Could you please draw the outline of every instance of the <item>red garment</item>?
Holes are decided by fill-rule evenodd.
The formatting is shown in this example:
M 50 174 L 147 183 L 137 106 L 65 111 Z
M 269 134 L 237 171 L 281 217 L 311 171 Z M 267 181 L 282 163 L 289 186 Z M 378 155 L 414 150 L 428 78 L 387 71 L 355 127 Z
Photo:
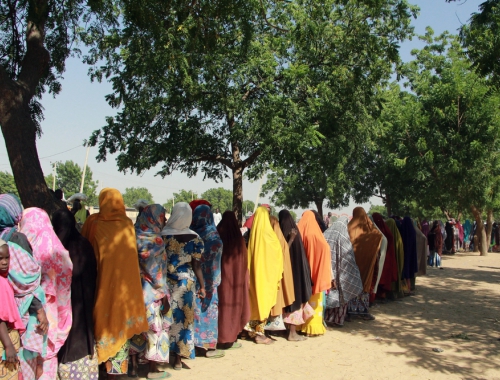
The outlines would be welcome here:
M 393 234 L 385 222 L 383 216 L 378 213 L 374 213 L 372 216 L 375 223 L 379 229 L 384 235 L 388 241 L 386 255 L 383 268 L 381 277 L 379 283 L 379 287 L 386 291 L 391 291 L 391 286 L 392 282 L 396 282 L 398 278 L 398 271 L 395 251 L 394 240 Z
M 245 226 L 246 228 L 251 229 L 253 224 L 254 216 L 254 214 L 252 215 L 247 219 L 246 220 L 244 224 L 244 228 Z
M 7 273 L 6 275 L 0 275 L 0 320 L 6 322 L 8 328 L 16 330 L 21 333 L 25 331 L 25 326 L 21 319 L 18 308 L 15 301 L 13 289 L 6 277 Z
M 462 225 L 458 222 L 456 224 L 457 229 L 458 227 L 459 235 L 459 240 L 461 244 L 463 244 L 464 238 L 464 230 Z
M 197 206 L 202 205 L 207 205 L 210 207 L 212 207 L 211 203 L 206 200 L 201 199 L 198 199 L 191 201 L 189 204 L 191 208 L 193 213 L 194 213 L 195 210 Z

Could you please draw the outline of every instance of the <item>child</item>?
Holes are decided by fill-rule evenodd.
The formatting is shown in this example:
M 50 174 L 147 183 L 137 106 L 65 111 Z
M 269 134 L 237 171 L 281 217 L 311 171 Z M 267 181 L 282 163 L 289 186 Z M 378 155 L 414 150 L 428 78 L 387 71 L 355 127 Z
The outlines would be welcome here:
M 10 259 L 9 247 L 6 242 L 0 239 L 0 353 L 1 357 L 0 362 L 0 379 L 18 379 L 18 364 L 17 351 L 20 346 L 19 332 L 25 329 L 20 317 L 18 309 L 15 302 L 13 290 L 7 278 L 9 269 Z

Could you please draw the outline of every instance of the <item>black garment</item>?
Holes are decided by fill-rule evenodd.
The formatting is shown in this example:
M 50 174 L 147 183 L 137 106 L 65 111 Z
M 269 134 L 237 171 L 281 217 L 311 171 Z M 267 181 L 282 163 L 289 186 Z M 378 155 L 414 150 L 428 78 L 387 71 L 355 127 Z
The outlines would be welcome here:
M 326 231 L 327 227 L 323 219 L 319 213 L 318 211 L 312 210 L 310 210 L 314 213 L 315 217 L 316 220 L 320 228 L 322 233 Z
M 446 251 L 451 252 L 453 248 L 454 237 L 454 233 L 452 224 L 450 222 L 446 222 L 445 229 L 447 236 L 444 243 Z
M 429 249 L 431 252 L 436 250 L 435 247 L 436 230 L 431 230 L 428 234 L 427 236 Z M 440 230 L 439 233 L 441 233 Z
M 33 254 L 31 245 L 30 244 L 26 236 L 22 233 L 18 232 L 14 232 L 11 237 L 9 241 L 16 244 L 22 248 L 31 255 Z
M 403 219 L 397 226 L 400 233 L 403 241 L 404 257 L 404 263 L 402 277 L 404 279 L 412 279 L 418 271 L 418 260 L 416 244 L 416 232 L 412 221 L 410 217 L 405 216 Z
M 65 209 L 57 210 L 53 215 L 52 222 L 55 232 L 64 246 L 68 251 L 73 264 L 73 272 L 71 288 L 71 299 L 73 320 L 71 330 L 65 343 L 61 348 L 58 354 L 58 359 L 60 363 L 66 363 L 78 360 L 88 355 L 93 355 L 95 342 L 94 335 L 93 312 L 95 300 L 97 273 L 97 264 L 93 248 L 89 241 L 85 238 L 77 231 L 75 218 L 69 210 Z
M 294 303 L 284 308 L 284 311 L 288 313 L 299 310 L 303 304 L 309 300 L 312 294 L 312 289 L 311 270 L 306 255 L 302 239 L 296 224 L 288 210 L 283 210 L 279 212 L 279 222 L 281 230 L 286 240 L 288 241 L 292 228 L 296 230 L 297 234 L 290 248 L 290 257 L 293 275 L 295 299 Z

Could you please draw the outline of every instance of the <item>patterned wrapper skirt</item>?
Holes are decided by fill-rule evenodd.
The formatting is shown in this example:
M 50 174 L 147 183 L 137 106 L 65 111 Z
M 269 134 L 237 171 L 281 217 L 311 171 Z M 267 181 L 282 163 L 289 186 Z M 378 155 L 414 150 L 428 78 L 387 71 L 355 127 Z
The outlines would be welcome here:
M 369 313 L 369 293 L 363 292 L 361 295 L 349 301 L 348 306 L 348 313 L 352 315 L 368 315 Z
M 308 302 L 310 306 L 314 309 L 314 315 L 309 319 L 301 326 L 300 331 L 310 336 L 323 335 L 326 331 L 323 322 L 323 303 L 325 299 L 324 292 L 320 292 L 311 296 L 310 300 Z
M 113 358 L 110 358 L 106 363 L 106 370 L 108 374 L 118 375 L 121 374 L 126 374 L 128 371 L 128 366 L 130 345 L 130 341 L 128 339 L 125 343 Z
M 10 364 L 4 361 L 0 361 L 0 377 L 1 380 L 18 380 L 18 374 L 19 364 Z M 11 341 L 16 351 L 19 351 L 20 345 L 20 337 L 18 331 L 10 329 L 8 332 Z M 1 360 L 5 350 L 3 345 L 0 341 L 0 360 Z
M 71 380 L 75 379 L 82 380 L 98 380 L 99 371 L 98 366 L 97 354 L 94 353 L 93 357 L 87 356 L 78 360 L 70 362 L 64 364 L 60 363 L 58 367 L 58 380 Z

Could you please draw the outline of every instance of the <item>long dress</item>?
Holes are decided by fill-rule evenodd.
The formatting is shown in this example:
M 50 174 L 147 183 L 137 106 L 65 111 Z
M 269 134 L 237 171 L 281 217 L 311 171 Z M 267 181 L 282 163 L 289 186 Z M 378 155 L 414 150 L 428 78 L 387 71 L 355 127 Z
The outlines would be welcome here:
M 397 278 L 392 284 L 392 289 L 394 293 L 395 297 L 403 297 L 403 289 L 402 276 L 404 265 L 404 252 L 403 241 L 395 220 L 391 218 L 385 220 L 388 227 L 391 232 L 394 239 L 394 251 L 396 259 Z
M 58 366 L 57 354 L 67 339 L 72 325 L 71 290 L 72 272 L 73 266 L 68 252 L 64 247 L 55 233 L 48 215 L 44 210 L 37 208 L 29 208 L 24 210 L 19 226 L 19 231 L 26 236 L 33 249 L 33 256 L 38 262 L 42 269 L 41 285 L 46 295 L 46 303 L 45 310 L 49 323 L 47 348 L 45 357 L 37 357 L 38 364 L 43 373 L 39 379 L 50 380 L 56 378 Z
M 387 246 L 386 255 L 378 289 L 380 293 L 389 292 L 392 290 L 392 283 L 397 281 L 398 275 L 397 262 L 396 258 L 395 249 L 394 237 L 390 229 L 384 220 L 381 214 L 377 213 L 373 213 L 373 218 L 374 222 L 387 239 Z
M 259 206 L 255 213 L 249 239 L 248 252 L 248 265 L 250 280 L 250 287 L 249 291 L 250 301 L 250 321 L 246 328 L 252 338 L 258 335 L 264 335 L 264 327 L 272 308 L 276 303 L 278 287 L 282 277 L 283 269 L 283 256 L 280 243 L 270 223 L 269 212 L 265 207 Z
M 82 235 L 87 238 L 93 247 L 97 262 L 97 278 L 96 299 L 93 316 L 97 353 L 99 363 L 106 362 L 106 370 L 108 374 L 120 374 L 127 373 L 128 367 L 128 356 L 131 338 L 148 330 L 148 326 L 139 269 L 137 246 L 134 227 L 131 220 L 126 216 L 125 207 L 122 196 L 118 190 L 110 188 L 105 188 L 99 194 L 99 212 L 88 217 L 82 229 Z
M 145 349 L 145 359 L 161 363 L 169 363 L 169 330 L 171 322 L 171 312 L 162 314 L 162 302 L 164 298 L 171 299 L 167 281 L 167 256 L 164 241 L 160 235 L 165 223 L 165 208 L 157 203 L 145 207 L 136 222 L 136 232 L 142 288 L 147 315 L 149 329 L 145 334 L 147 342 Z
M 348 303 L 362 293 L 363 289 L 361 278 L 354 254 L 347 227 L 348 221 L 348 217 L 342 216 L 333 223 L 324 233 L 325 238 L 330 246 L 332 254 L 332 276 L 336 283 L 336 289 L 331 289 L 327 296 L 326 300 L 325 321 L 334 324 L 342 326 L 347 312 Z
M 194 208 L 192 222 L 190 228 L 198 234 L 204 243 L 204 250 L 201 259 L 201 267 L 205 285 L 206 297 L 202 298 L 196 298 L 194 323 L 195 325 L 195 346 L 210 349 L 216 348 L 218 338 L 218 304 L 219 302 L 217 289 L 221 281 L 221 258 L 223 249 L 223 245 L 214 223 L 213 215 L 208 205 L 200 205 Z M 197 290 L 200 286 L 197 282 Z
M 52 219 L 54 230 L 64 246 L 68 251 L 73 265 L 73 270 L 71 288 L 71 303 L 73 319 L 71 329 L 66 341 L 59 351 L 58 356 L 59 363 L 58 374 L 60 380 L 77 378 L 83 380 L 90 380 L 98 377 L 98 364 L 97 357 L 94 353 L 95 345 L 93 315 L 97 275 L 97 264 L 92 245 L 77 231 L 75 218 L 69 210 L 61 209 L 54 213 Z
M 306 254 L 311 270 L 311 276 L 313 285 L 312 290 L 312 295 L 308 302 L 314 310 L 314 316 L 310 318 L 301 326 L 300 330 L 309 335 L 320 335 L 324 334 L 326 330 L 323 323 L 323 312 L 324 292 L 331 288 L 332 273 L 331 268 L 331 254 L 330 247 L 323 234 L 319 222 L 324 224 L 321 218 L 318 219 L 313 211 L 308 210 L 303 213 L 302 217 L 297 226 L 302 237 Z
M 218 337 L 218 343 L 232 343 L 236 341 L 238 335 L 243 329 L 249 320 L 250 316 L 249 290 L 248 254 L 245 242 L 241 234 L 234 212 L 230 211 L 226 211 L 222 216 L 221 222 L 216 226 L 223 243 L 223 249 L 221 261 L 221 282 L 218 288 L 219 302 Z

